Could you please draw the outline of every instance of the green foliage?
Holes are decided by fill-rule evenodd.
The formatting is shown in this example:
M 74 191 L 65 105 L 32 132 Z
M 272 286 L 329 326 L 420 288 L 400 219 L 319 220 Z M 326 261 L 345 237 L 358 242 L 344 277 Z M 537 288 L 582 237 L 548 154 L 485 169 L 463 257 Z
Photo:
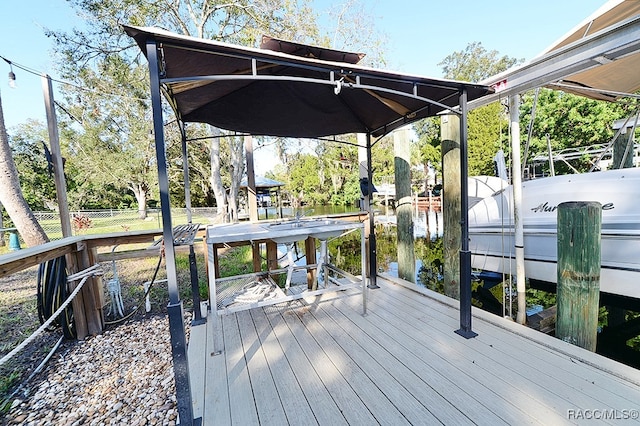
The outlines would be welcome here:
M 467 81 L 476 83 L 491 76 L 495 75 L 513 66 L 523 62 L 523 59 L 510 58 L 506 56 L 499 57 L 499 52 L 495 50 L 487 51 L 480 42 L 474 42 L 468 44 L 464 51 L 455 52 L 448 56 L 442 61 L 438 65 L 442 67 L 444 78 Z
M 18 127 L 10 141 L 23 195 L 30 208 L 34 210 L 43 210 L 47 208 L 46 201 L 54 202 L 56 198 L 56 192 L 52 169 L 50 169 L 45 154 L 44 142 L 46 133 L 46 128 L 37 122 L 31 121 Z
M 318 157 L 312 154 L 298 154 L 289 162 L 289 180 L 286 185 L 286 189 L 289 191 L 293 198 L 300 201 L 305 201 L 309 203 L 322 202 L 323 197 L 325 202 L 329 195 L 321 193 L 321 180 L 319 175 L 320 163 Z
M 444 294 L 443 256 L 443 238 L 438 238 L 433 240 L 421 238 L 415 240 L 416 254 L 416 258 L 422 260 L 422 265 L 418 271 L 418 283 L 434 291 Z
M 508 121 L 502 110 L 503 108 L 499 101 L 492 104 L 475 109 L 468 114 L 468 167 L 469 175 L 494 175 L 494 165 L 493 158 L 499 149 L 505 149 L 509 146 L 508 139 Z
M 220 254 L 218 258 L 219 262 L 220 277 L 228 277 L 246 274 L 253 272 L 253 262 L 251 246 L 243 246 L 233 247 L 226 250 Z
M 394 176 L 394 144 L 392 136 L 386 136 L 379 140 L 377 140 L 372 148 L 372 165 L 373 183 L 378 184 L 382 183 L 382 177 L 390 177 Z
M 622 103 L 614 103 L 594 100 L 555 90 L 545 89 L 540 89 L 532 131 L 532 137 L 529 150 L 530 156 L 527 160 L 531 160 L 534 154 L 547 152 L 546 136 L 548 135 L 554 151 L 570 148 L 585 147 L 596 144 L 608 145 L 614 134 L 612 123 L 616 120 L 628 117 L 637 107 L 637 101 Z M 530 122 L 535 92 L 527 92 L 523 97 L 520 111 L 521 117 L 521 130 L 525 135 Z M 571 163 L 578 171 L 587 171 L 592 165 L 588 159 L 578 159 Z M 574 173 L 566 164 L 558 162 L 556 166 L 556 174 Z M 544 171 L 548 170 L 548 164 L 543 165 Z

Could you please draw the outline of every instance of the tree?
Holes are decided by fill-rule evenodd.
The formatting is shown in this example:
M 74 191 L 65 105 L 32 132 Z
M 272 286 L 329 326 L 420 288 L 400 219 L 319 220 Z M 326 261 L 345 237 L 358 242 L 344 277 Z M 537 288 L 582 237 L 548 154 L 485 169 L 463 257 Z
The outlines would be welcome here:
M 30 208 L 36 210 L 43 210 L 55 205 L 56 195 L 55 183 L 53 177 L 52 165 L 47 160 L 45 152 L 45 145 L 43 141 L 47 139 L 47 128 L 41 123 L 33 120 L 18 126 L 14 129 L 11 143 L 13 156 L 23 195 Z
M 109 100 L 119 105 L 115 109 L 94 99 L 88 104 L 77 104 L 85 112 L 78 115 L 95 119 L 90 123 L 83 119 L 84 144 L 92 147 L 91 154 L 109 155 L 108 168 L 126 158 L 129 162 L 128 169 L 106 170 L 104 184 L 114 184 L 116 175 L 135 194 L 142 216 L 148 192 L 152 186 L 148 172 L 152 165 L 152 158 L 147 156 L 150 139 L 142 128 L 135 132 L 129 119 L 140 121 L 140 117 L 149 117 L 149 104 L 136 101 L 146 94 L 146 76 L 137 70 L 146 70 L 146 65 L 138 53 L 130 53 L 134 42 L 122 33 L 121 24 L 156 26 L 187 35 L 255 46 L 263 33 L 298 41 L 306 41 L 317 38 L 316 20 L 307 0 L 296 2 L 265 2 L 251 3 L 237 0 L 229 2 L 215 1 L 198 4 L 183 0 L 154 2 L 117 0 L 110 2 L 95 0 L 79 0 L 75 5 L 90 21 L 85 30 L 74 30 L 71 34 L 49 32 L 57 41 L 63 58 L 61 62 L 66 77 L 75 79 L 80 87 L 100 87 L 102 93 L 126 93 L 130 95 L 118 101 Z M 210 179 L 219 209 L 231 206 L 232 218 L 237 215 L 236 196 L 244 166 L 242 144 L 229 143 L 233 149 L 229 168 L 223 170 L 219 157 L 219 140 L 211 144 L 212 165 Z M 227 170 L 233 171 L 228 182 L 233 200 L 227 200 L 222 174 Z M 74 103 L 73 96 L 67 102 Z
M 25 200 L 20 187 L 17 170 L 13 159 L 8 136 L 5 125 L 1 99 L 0 97 L 0 203 L 6 210 L 11 219 L 27 245 L 32 246 L 43 244 L 49 241 L 48 237 L 36 219 Z
M 468 137 L 469 175 L 493 174 L 493 159 L 498 149 L 503 145 L 507 133 L 501 134 L 501 129 L 506 129 L 509 124 L 499 101 L 469 112 L 468 117 L 469 132 Z M 440 64 L 445 78 L 477 82 L 499 73 L 522 62 L 523 60 L 504 56 L 500 57 L 496 50 L 487 51 L 480 42 L 474 42 L 467 45 L 464 51 L 455 52 L 448 56 Z M 438 126 L 435 122 L 432 126 Z
M 96 147 L 103 146 L 107 149 L 95 149 L 106 154 L 112 152 L 122 158 L 130 151 L 117 147 L 117 143 L 131 147 L 138 152 L 146 152 L 147 140 L 143 131 L 136 135 L 127 134 L 131 129 L 127 118 L 149 118 L 149 104 L 138 100 L 147 98 L 147 76 L 138 69 L 146 70 L 146 62 L 133 42 L 122 30 L 121 24 L 158 27 L 186 35 L 257 47 L 263 33 L 293 41 L 353 50 L 359 46 L 367 45 L 374 54 L 365 59 L 368 64 L 380 63 L 384 44 L 371 23 L 373 19 L 363 11 L 359 0 L 352 0 L 338 12 L 340 17 L 331 32 L 332 37 L 320 35 L 317 13 L 311 8 L 311 0 L 283 1 L 264 0 L 248 1 L 243 0 L 194 2 L 184 0 L 149 2 L 142 0 L 115 0 L 107 2 L 100 0 L 77 0 L 72 3 L 89 22 L 84 29 L 65 33 L 47 32 L 56 40 L 61 56 L 60 62 L 65 78 L 74 79 L 79 87 L 99 89 L 102 94 L 111 93 L 126 94 L 123 101 L 112 101 L 117 107 L 111 108 L 106 103 L 85 101 L 86 95 L 79 98 L 77 92 L 66 98 L 68 104 L 84 109 L 83 113 L 73 112 L 83 118 L 84 143 Z M 243 155 L 242 144 L 228 143 L 233 150 L 227 164 L 223 159 L 209 157 L 213 164 L 202 177 L 207 175 L 218 207 L 226 211 L 230 205 L 231 217 L 235 216 L 237 188 L 240 184 Z M 128 170 L 139 174 L 121 178 L 138 200 L 141 213 L 148 193 L 155 184 L 144 176 L 148 164 L 145 160 L 132 155 L 131 159 L 141 161 Z M 216 157 L 223 152 L 218 142 L 213 142 L 210 154 Z M 108 178 L 102 184 L 117 185 L 113 179 Z M 94 115 L 96 120 L 86 121 L 87 115 Z M 136 111 L 131 105 L 121 105 L 127 101 L 135 105 Z M 228 199 L 227 190 L 234 199 Z
M 150 120 L 144 120 L 151 115 L 148 104 L 142 97 L 143 83 L 147 73 L 146 68 L 141 66 L 131 66 L 117 55 L 112 55 L 96 61 L 97 71 L 91 68 L 85 68 L 77 71 L 77 78 L 81 78 L 84 86 L 72 86 L 65 91 L 65 98 L 69 105 L 65 111 L 69 113 L 60 122 L 72 140 L 68 147 L 75 157 L 79 157 L 83 160 L 76 162 L 77 171 L 82 174 L 84 187 L 96 188 L 101 187 L 112 188 L 120 192 L 130 191 L 134 196 L 138 207 L 139 217 L 143 220 L 146 216 L 147 199 L 156 182 L 155 165 L 155 146 L 150 124 Z M 126 97 L 113 95 L 116 87 L 131 95 Z M 80 205 L 86 204 L 81 199 Z
M 543 89 L 539 90 L 539 96 L 532 131 L 532 140 L 530 141 L 529 158 L 525 159 L 530 161 L 537 153 L 547 153 L 546 135 L 548 135 L 554 150 L 583 147 L 596 144 L 606 145 L 612 138 L 614 134 L 612 123 L 616 120 L 628 117 L 635 112 L 639 104 L 635 100 L 616 103 L 595 100 L 555 90 Z M 526 134 L 530 122 L 534 98 L 534 92 L 528 92 L 523 97 L 521 108 L 521 124 L 523 134 Z M 592 165 L 588 158 L 572 161 L 572 166 L 581 171 L 587 171 Z M 555 170 L 558 174 L 574 172 L 564 163 L 558 163 Z M 548 163 L 543 166 L 548 169 Z
M 317 156 L 307 153 L 294 155 L 289 164 L 289 178 L 285 188 L 291 195 L 292 202 L 292 206 L 297 207 L 301 206 L 304 202 L 309 203 L 322 203 L 326 202 L 328 198 L 328 194 L 323 193 L 320 189 L 323 183 L 320 179 L 319 170 L 319 160 Z
M 444 58 L 438 65 L 442 67 L 444 77 L 458 80 L 462 80 L 476 83 L 489 77 L 504 71 L 513 66 L 523 62 L 523 59 L 517 59 L 506 56 L 499 57 L 499 52 L 495 50 L 487 51 L 480 42 L 474 42 L 468 44 L 464 51 L 458 51 L 451 54 Z

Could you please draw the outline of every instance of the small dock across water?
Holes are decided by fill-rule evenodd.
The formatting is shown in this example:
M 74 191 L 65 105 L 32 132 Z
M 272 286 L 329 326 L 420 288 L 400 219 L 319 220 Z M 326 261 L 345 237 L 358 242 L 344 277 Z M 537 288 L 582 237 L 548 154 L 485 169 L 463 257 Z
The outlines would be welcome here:
M 188 351 L 195 418 L 200 417 L 203 425 L 278 425 L 293 424 L 347 425 L 518 424 L 639 424 L 640 371 L 474 308 L 473 328 L 479 336 L 467 340 L 453 332 L 460 327 L 457 303 L 441 295 L 391 277 L 378 277 L 380 289 L 368 291 L 368 312 L 363 317 L 360 293 L 325 294 L 315 300 L 300 300 L 281 305 L 252 309 L 222 316 L 216 331 L 211 329 L 214 320 L 191 328 Z M 223 339 L 224 350 L 217 354 L 212 352 L 214 331 Z

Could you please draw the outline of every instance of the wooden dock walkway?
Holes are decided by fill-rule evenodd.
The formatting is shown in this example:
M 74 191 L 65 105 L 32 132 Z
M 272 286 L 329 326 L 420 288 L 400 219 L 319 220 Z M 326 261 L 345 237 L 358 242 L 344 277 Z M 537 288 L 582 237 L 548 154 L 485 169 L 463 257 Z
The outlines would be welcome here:
M 527 424 L 639 424 L 637 409 L 640 405 L 640 371 L 474 308 L 473 329 L 480 335 L 468 340 L 453 332 L 460 326 L 457 302 L 427 290 L 413 291 L 403 281 L 378 278 L 381 289 L 369 290 L 368 311 L 363 317 L 361 297 L 357 294 L 324 295 L 321 301 L 298 301 L 283 305 L 255 309 L 222 316 L 217 332 L 224 338 L 224 351 L 212 354 L 213 337 L 212 322 L 191 328 L 188 351 L 195 417 L 201 417 L 204 425 L 338 425 Z

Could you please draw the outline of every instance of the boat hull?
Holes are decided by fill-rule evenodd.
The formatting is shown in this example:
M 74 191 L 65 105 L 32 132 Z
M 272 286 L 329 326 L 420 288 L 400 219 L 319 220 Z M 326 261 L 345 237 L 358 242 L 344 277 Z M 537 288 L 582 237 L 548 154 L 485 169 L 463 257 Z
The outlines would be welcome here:
M 525 277 L 553 283 L 557 283 L 557 207 L 561 202 L 576 201 L 596 201 L 602 204 L 601 263 L 600 291 L 640 299 L 640 206 L 640 170 L 635 168 L 585 174 L 551 177 L 524 182 L 522 212 L 524 232 Z M 513 207 L 511 186 L 502 191 L 475 204 L 469 211 L 469 247 L 472 254 L 472 267 L 477 269 L 515 275 L 515 241 L 513 223 Z

